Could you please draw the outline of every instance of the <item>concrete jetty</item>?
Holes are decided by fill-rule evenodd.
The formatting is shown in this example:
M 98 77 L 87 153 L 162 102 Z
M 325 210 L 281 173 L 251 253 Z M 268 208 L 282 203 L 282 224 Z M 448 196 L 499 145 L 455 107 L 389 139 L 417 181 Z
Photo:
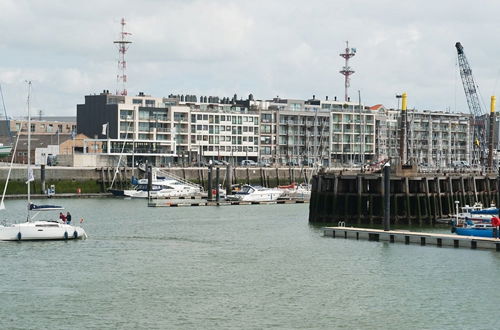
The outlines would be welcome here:
M 293 204 L 308 203 L 308 200 L 287 200 L 265 201 L 252 201 L 254 202 L 246 201 L 209 201 L 205 200 L 195 201 L 164 200 L 160 200 L 151 200 L 147 203 L 149 207 L 176 207 L 199 206 L 221 206 L 244 205 L 257 205 L 280 204 Z
M 478 249 L 487 249 L 500 251 L 500 239 L 466 236 L 461 236 L 453 234 L 430 233 L 399 230 L 392 230 L 386 231 L 378 229 L 359 228 L 351 227 L 337 226 L 335 227 L 324 227 L 324 236 L 328 237 L 350 239 L 376 241 L 386 241 L 392 243 L 400 242 L 398 243 L 421 245 L 421 246 L 430 245 L 441 247 L 445 246 L 457 248 Z

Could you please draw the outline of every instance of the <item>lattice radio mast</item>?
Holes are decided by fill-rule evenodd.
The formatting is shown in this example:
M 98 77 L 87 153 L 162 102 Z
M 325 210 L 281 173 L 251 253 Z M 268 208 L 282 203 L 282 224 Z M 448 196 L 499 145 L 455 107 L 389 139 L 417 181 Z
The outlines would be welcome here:
M 117 88 L 116 95 L 127 95 L 126 82 L 127 82 L 126 67 L 125 55 L 129 47 L 132 42 L 127 40 L 127 37 L 131 35 L 131 33 L 125 31 L 125 27 L 126 23 L 124 17 L 121 20 L 121 26 L 120 40 L 114 42 L 114 44 L 117 44 L 119 53 L 118 67 L 117 82 Z
M 346 41 L 346 44 L 345 53 L 338 54 L 345 59 L 345 64 L 340 72 L 345 78 L 345 102 L 349 101 L 348 90 L 350 86 L 350 75 L 351 75 L 356 72 L 352 70 L 351 69 L 349 65 L 349 59 L 354 56 L 356 52 L 356 48 L 349 48 L 348 41 Z

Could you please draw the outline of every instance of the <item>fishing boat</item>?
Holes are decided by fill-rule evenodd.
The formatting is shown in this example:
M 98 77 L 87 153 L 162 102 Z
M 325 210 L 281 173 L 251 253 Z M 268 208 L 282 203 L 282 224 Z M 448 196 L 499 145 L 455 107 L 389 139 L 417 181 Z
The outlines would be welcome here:
M 260 186 L 247 185 L 243 185 L 240 191 L 237 191 L 235 194 L 226 196 L 226 200 L 231 201 L 246 201 L 253 202 L 270 201 L 274 201 L 281 197 L 284 193 L 283 189 L 272 188 L 267 188 Z
M 472 223 L 490 223 L 492 216 L 499 216 L 499 209 L 493 205 L 489 206 L 491 207 L 484 208 L 482 203 L 478 202 L 473 204 L 472 206 L 466 205 L 461 208 L 459 213 L 458 208 L 458 204 L 456 201 L 457 209 L 455 214 L 450 216 L 457 221 L 454 222 L 458 224 L 466 222 L 468 220 L 472 221 Z
M 27 214 L 26 219 L 19 219 L 14 223 L 9 225 L 5 222 L 0 225 L 0 241 L 7 241 L 46 240 L 59 240 L 80 239 L 87 238 L 87 234 L 82 227 L 72 225 L 67 223 L 63 223 L 57 220 L 47 218 L 43 220 L 35 220 L 42 212 L 63 210 L 61 206 L 47 205 L 36 205 L 31 202 L 31 194 L 30 187 L 31 183 L 34 179 L 31 163 L 30 151 L 31 149 L 31 138 L 30 129 L 28 131 L 28 161 L 27 172 L 28 180 L 26 181 L 27 187 Z M 5 209 L 4 200 L 5 195 L 12 168 L 14 157 L 12 157 L 10 166 L 0 205 L 0 209 Z M 30 101 L 31 82 L 29 82 L 28 103 L 28 128 L 30 127 L 31 120 L 30 113 Z M 14 154 L 19 140 L 19 133 L 14 149 Z

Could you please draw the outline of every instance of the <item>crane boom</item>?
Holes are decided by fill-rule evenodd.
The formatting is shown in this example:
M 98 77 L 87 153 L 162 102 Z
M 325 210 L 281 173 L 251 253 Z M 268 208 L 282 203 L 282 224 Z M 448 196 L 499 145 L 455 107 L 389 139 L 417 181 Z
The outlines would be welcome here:
M 457 50 L 461 78 L 462 78 L 463 85 L 467 100 L 468 105 L 472 115 L 477 118 L 482 116 L 484 113 L 481 107 L 477 91 L 477 86 L 474 80 L 471 69 L 469 65 L 462 46 L 460 42 L 456 42 L 455 46 Z
M 478 93 L 478 89 L 476 84 L 470 67 L 464 52 L 463 47 L 459 41 L 455 45 L 457 50 L 460 73 L 469 109 L 472 116 L 473 136 L 473 162 L 477 163 L 482 158 L 484 158 L 485 150 L 485 123 L 484 112 L 481 107 Z

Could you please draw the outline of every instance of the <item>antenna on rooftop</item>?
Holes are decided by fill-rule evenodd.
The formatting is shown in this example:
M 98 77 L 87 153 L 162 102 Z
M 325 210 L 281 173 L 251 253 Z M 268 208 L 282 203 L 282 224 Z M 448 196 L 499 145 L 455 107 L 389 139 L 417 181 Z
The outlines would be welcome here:
M 120 40 L 114 42 L 114 44 L 117 44 L 119 53 L 118 67 L 117 82 L 117 88 L 116 95 L 127 95 L 126 82 L 127 82 L 126 67 L 125 55 L 129 47 L 132 42 L 127 40 L 126 41 L 127 37 L 131 35 L 131 33 L 125 31 L 125 27 L 126 23 L 124 18 L 122 18 L 120 23 L 122 27 L 121 26 Z M 120 88 L 120 83 L 121 85 L 121 91 Z
M 354 56 L 356 52 L 356 48 L 349 48 L 348 40 L 347 42 L 346 40 L 346 45 L 345 52 L 340 54 L 339 55 L 345 59 L 345 64 L 340 72 L 345 78 L 345 102 L 349 101 L 348 93 L 348 89 L 350 86 L 350 75 L 351 75 L 356 72 L 352 70 L 351 69 L 349 65 L 349 59 Z

